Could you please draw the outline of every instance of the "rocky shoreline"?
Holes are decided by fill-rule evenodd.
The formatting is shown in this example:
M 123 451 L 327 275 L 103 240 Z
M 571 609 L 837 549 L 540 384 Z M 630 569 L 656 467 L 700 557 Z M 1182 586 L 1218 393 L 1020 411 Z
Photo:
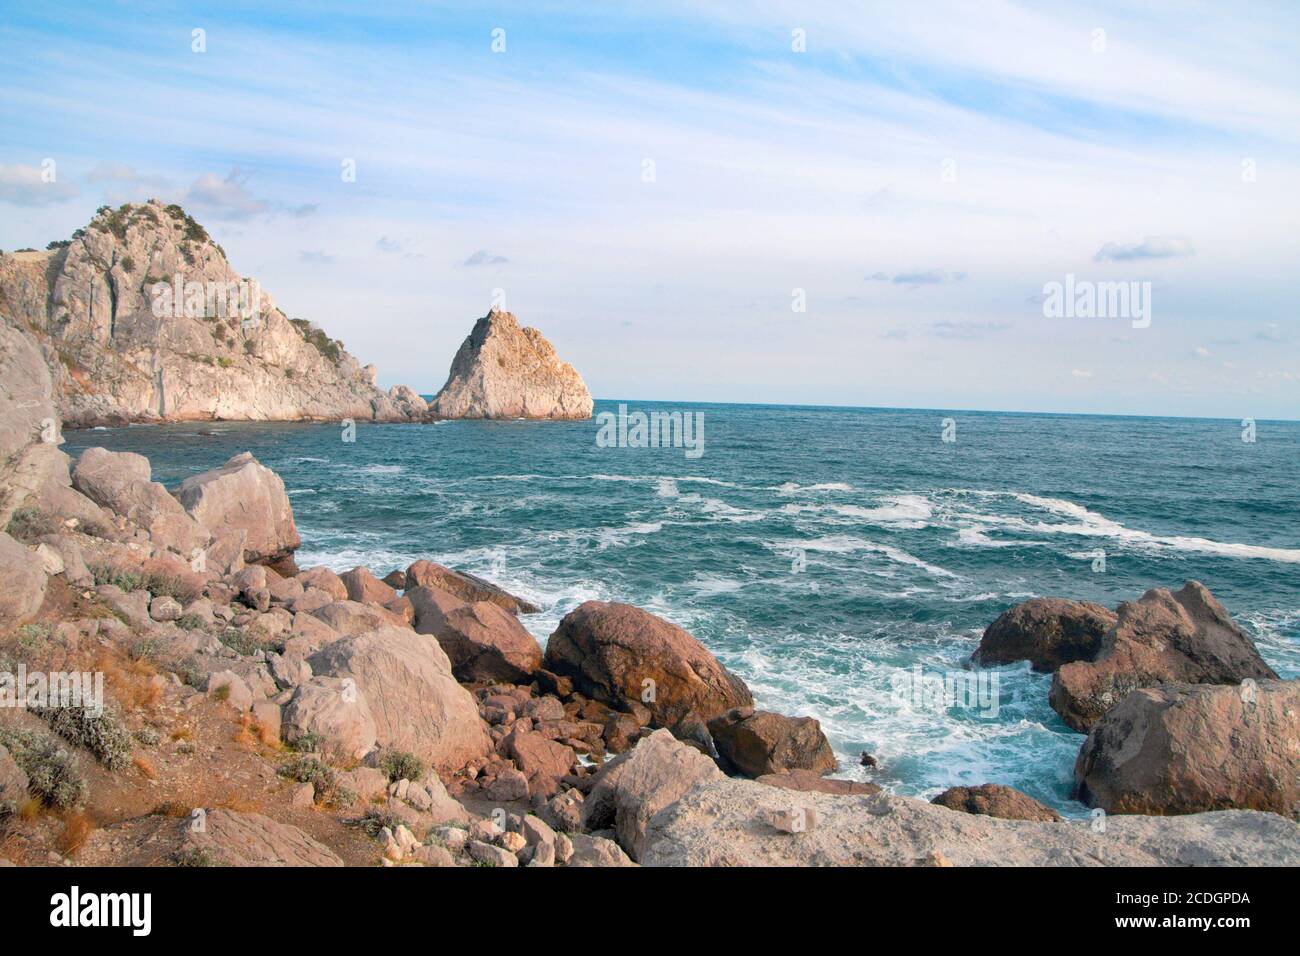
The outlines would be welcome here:
M 1087 733 L 1075 767 L 1077 791 L 1095 817 L 1073 821 L 997 782 L 949 790 L 931 803 L 887 794 L 874 784 L 833 779 L 837 760 L 816 719 L 758 709 L 747 685 L 683 628 L 632 605 L 590 601 L 566 613 L 543 649 L 519 619 L 539 608 L 489 582 L 422 558 L 400 569 L 298 569 L 293 557 L 301 541 L 283 481 L 246 452 L 166 489 L 142 456 L 91 447 L 73 463 L 43 425 L 57 415 L 48 368 L 28 337 L 0 326 L 0 520 L 0 673 L 102 673 L 106 707 L 8 707 L 0 715 L 0 860 L 35 865 L 293 865 L 558 866 L 709 865 L 1243 865 L 1300 863 L 1300 692 L 1296 681 L 1279 681 L 1223 607 L 1196 581 L 1175 592 L 1155 589 L 1115 610 L 1058 599 L 1034 599 L 1009 610 L 989 627 L 973 657 L 979 667 L 1023 661 L 1054 676 L 1050 702 L 1068 724 Z

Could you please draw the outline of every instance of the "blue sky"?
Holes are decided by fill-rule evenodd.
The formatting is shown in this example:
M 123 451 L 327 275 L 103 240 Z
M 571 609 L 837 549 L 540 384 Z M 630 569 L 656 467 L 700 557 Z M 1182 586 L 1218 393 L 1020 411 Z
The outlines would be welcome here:
M 0 247 L 42 246 L 84 224 L 99 204 L 156 197 L 184 203 L 289 315 L 317 320 L 390 383 L 436 391 L 458 344 L 499 288 L 521 321 L 540 327 L 601 397 L 1300 418 L 1300 6 L 1207 4 L 828 3 L 428 4 L 18 4 L 2 0 L 0 23 Z M 1044 317 L 1043 286 L 1071 274 L 1082 280 L 1151 282 L 1152 322 Z M 39 181 L 44 159 L 56 160 L 57 183 Z M 206 53 L 192 52 L 192 30 L 205 30 Z M 356 182 L 342 181 L 343 160 L 356 160 Z M 492 52 L 493 30 L 504 30 L 505 52 Z

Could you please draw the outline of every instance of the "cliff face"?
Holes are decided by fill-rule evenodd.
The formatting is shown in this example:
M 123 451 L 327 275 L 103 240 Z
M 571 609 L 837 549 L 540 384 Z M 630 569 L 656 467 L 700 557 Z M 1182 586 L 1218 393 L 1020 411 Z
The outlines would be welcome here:
M 238 276 L 207 231 L 179 208 L 154 202 L 103 209 L 67 243 L 48 251 L 0 254 L 0 320 L 36 341 L 52 371 L 55 401 L 65 423 L 75 426 L 166 420 L 408 419 L 424 412 L 395 388 L 391 395 L 376 388 L 374 367 L 364 368 L 335 341 L 303 320 L 290 320 L 255 281 Z
M 446 384 L 429 406 L 432 416 L 440 418 L 479 418 L 586 419 L 592 416 L 593 400 L 582 378 L 571 365 L 560 360 L 553 347 L 536 328 L 521 328 L 513 314 L 494 310 L 479 320 L 454 357 Z

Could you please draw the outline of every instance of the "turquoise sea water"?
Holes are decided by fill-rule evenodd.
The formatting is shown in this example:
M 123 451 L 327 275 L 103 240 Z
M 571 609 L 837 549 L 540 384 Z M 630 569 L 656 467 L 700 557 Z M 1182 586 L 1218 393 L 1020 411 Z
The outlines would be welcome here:
M 1265 658 L 1285 677 L 1300 677 L 1300 422 L 1259 422 L 1255 443 L 1244 442 L 1238 421 L 628 402 L 630 410 L 704 412 L 704 455 L 691 460 L 681 448 L 597 447 L 597 422 L 451 422 L 426 425 L 358 425 L 351 444 L 336 424 L 199 424 L 68 432 L 70 454 L 92 445 L 144 453 L 169 487 L 246 449 L 285 478 L 304 543 L 297 561 L 343 570 L 363 563 L 380 575 L 425 556 L 496 580 L 545 608 L 523 621 L 543 644 L 561 616 L 585 599 L 621 600 L 647 608 L 690 630 L 751 686 L 760 707 L 818 717 L 841 759 L 841 775 L 874 780 L 901 793 L 926 796 L 957 783 L 1005 782 L 1074 815 L 1083 809 L 1069 799 L 1073 760 L 1084 737 L 1067 729 L 1045 702 L 1050 678 L 1018 665 L 997 669 L 998 706 L 921 707 L 899 694 L 916 670 L 931 681 L 963 668 L 984 627 L 1010 605 L 1033 595 L 1058 595 L 1115 604 L 1154 586 L 1178 587 L 1189 576 L 1205 582 L 1256 640 Z M 871 776 L 857 764 L 863 749 L 881 762 Z M 941 440 L 944 418 L 956 421 L 955 442 Z M 1099 551 L 1105 551 L 1105 571 L 1093 571 Z M 615 410 L 618 402 L 597 402 L 597 412 Z

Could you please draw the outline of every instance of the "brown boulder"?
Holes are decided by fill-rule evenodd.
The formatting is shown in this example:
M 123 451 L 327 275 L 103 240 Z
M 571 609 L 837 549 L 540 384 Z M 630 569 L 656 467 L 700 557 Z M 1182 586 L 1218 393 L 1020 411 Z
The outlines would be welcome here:
M 1247 678 L 1258 680 L 1278 677 L 1262 659 L 1250 638 L 1235 625 L 1221 604 L 1199 582 L 1189 581 L 1176 594 L 1164 589 L 1150 589 L 1137 601 L 1120 604 L 1115 625 L 1104 636 L 1101 650 L 1093 661 L 1076 661 L 1062 666 L 1054 675 L 1048 702 L 1070 727 L 1086 733 L 1098 719 L 1135 689 L 1168 682 L 1235 684 Z
M 333 601 L 348 600 L 348 591 L 339 575 L 323 566 L 316 566 L 300 573 L 297 579 L 307 588 L 314 588 L 324 591 L 330 595 Z
M 405 588 L 410 589 L 418 587 L 436 587 L 468 602 L 487 601 L 515 614 L 537 613 L 541 609 L 530 602 L 511 594 L 498 586 L 474 575 L 456 571 L 426 560 L 418 560 L 405 571 Z
M 548 671 L 571 678 L 575 691 L 624 711 L 646 706 L 655 725 L 673 729 L 691 714 L 705 722 L 735 707 L 752 706 L 752 697 L 743 680 L 727 671 L 701 643 L 680 627 L 628 604 L 588 601 L 566 615 L 550 638 L 543 663 Z
M 395 590 L 376 578 L 367 568 L 359 566 L 341 574 L 340 578 L 346 589 L 348 599 L 359 603 L 384 605 L 398 598 Z
M 537 641 L 519 622 L 516 617 L 499 606 L 485 601 L 468 603 L 438 588 L 421 586 L 406 592 L 415 613 L 416 632 L 434 635 L 451 661 L 455 675 L 460 681 L 522 683 L 528 682 L 541 663 L 542 651 Z
M 1074 775 L 1081 801 L 1111 813 L 1163 815 L 1230 809 L 1266 810 L 1294 819 L 1300 812 L 1300 682 L 1263 679 L 1233 686 L 1166 684 L 1134 691 L 1095 723 L 1076 760 Z
M 369 632 L 381 627 L 407 627 L 403 618 L 384 608 L 352 601 L 345 600 L 334 602 L 308 612 L 340 634 L 353 635 Z
M 708 727 L 724 770 L 752 778 L 797 769 L 809 770 L 821 774 L 829 773 L 837 769 L 837 762 L 828 740 L 822 732 L 818 721 L 810 717 L 793 718 L 767 711 L 755 711 L 749 707 L 733 709 L 708 722 Z
M 544 734 L 515 728 L 502 742 L 502 748 L 528 780 L 530 794 L 549 797 L 558 791 L 561 779 L 568 774 L 576 759 L 575 752 L 570 748 L 548 739 Z
M 952 787 L 933 798 L 931 803 L 956 811 L 1005 819 L 1047 822 L 1061 822 L 1061 817 L 1056 811 L 1023 793 L 1010 787 L 996 784 L 984 784 L 976 787 Z
M 1036 672 L 1053 672 L 1063 665 L 1078 660 L 1092 661 L 1101 649 L 1103 636 L 1116 620 L 1115 613 L 1098 604 L 1055 598 L 1034 598 L 1021 603 L 1003 613 L 986 629 L 972 660 L 976 665 L 992 667 L 1027 659 Z

